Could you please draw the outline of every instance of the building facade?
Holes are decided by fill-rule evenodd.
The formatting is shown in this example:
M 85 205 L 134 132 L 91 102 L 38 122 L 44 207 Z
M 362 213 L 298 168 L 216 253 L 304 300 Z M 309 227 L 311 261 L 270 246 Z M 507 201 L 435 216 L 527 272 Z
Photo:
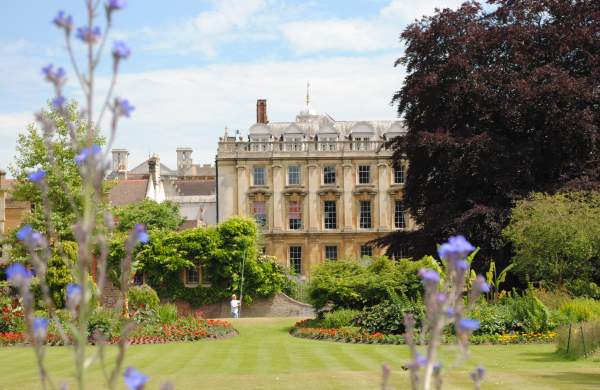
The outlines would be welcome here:
M 307 97 L 307 104 L 293 122 L 268 123 L 265 100 L 257 101 L 257 123 L 250 127 L 247 140 L 226 134 L 220 138 L 216 160 L 217 174 L 217 212 L 219 223 L 235 215 L 254 217 L 263 230 L 265 253 L 276 257 L 298 274 L 309 275 L 314 266 L 326 260 L 367 257 L 383 254 L 383 249 L 372 246 L 369 242 L 397 229 L 414 229 L 414 223 L 404 209 L 402 201 L 406 163 L 396 169 L 391 164 L 392 151 L 384 147 L 385 141 L 405 134 L 405 130 L 398 121 L 336 121 L 327 114 L 319 115 L 311 107 Z
M 181 216 L 185 219 L 183 228 L 189 228 L 212 225 L 216 224 L 216 194 L 215 167 L 208 164 L 201 165 L 192 163 L 192 148 L 180 148 L 176 149 L 177 157 L 177 169 L 174 170 L 161 163 L 159 155 L 153 155 L 148 159 L 130 170 L 128 161 L 129 153 L 126 149 L 112 149 L 112 171 L 108 178 L 116 181 L 110 192 L 109 199 L 111 204 L 117 206 L 138 202 L 144 199 L 150 199 L 160 203 L 167 200 L 179 204 Z

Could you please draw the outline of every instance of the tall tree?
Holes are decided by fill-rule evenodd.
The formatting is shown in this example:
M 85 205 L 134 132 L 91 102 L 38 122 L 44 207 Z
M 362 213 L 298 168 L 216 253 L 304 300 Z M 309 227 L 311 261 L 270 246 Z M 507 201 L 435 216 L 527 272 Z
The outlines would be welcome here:
M 486 8 L 475 2 L 466 3 L 456 10 L 445 9 L 408 26 L 401 35 L 406 44 L 405 54 L 395 64 L 406 66 L 407 74 L 404 84 L 393 99 L 408 128 L 408 136 L 395 142 L 394 161 L 406 156 L 410 160 L 404 201 L 421 228 L 418 232 L 395 232 L 381 241 L 393 254 L 401 250 L 416 257 L 433 252 L 436 243 L 455 233 L 465 234 L 482 249 L 483 258 L 496 257 L 507 259 L 507 246 L 501 236 L 514 202 L 538 191 L 552 192 L 565 187 L 576 189 L 600 189 L 600 2 L 596 0 L 489 0 Z
M 52 206 L 50 215 L 53 228 L 61 239 L 68 240 L 74 240 L 72 227 L 76 219 L 76 211 L 82 208 L 82 181 L 78 166 L 75 161 L 76 152 L 71 144 L 69 131 L 63 117 L 52 109 L 47 113 L 57 122 L 57 128 L 50 143 L 44 140 L 45 135 L 34 125 L 29 125 L 26 132 L 18 134 L 15 161 L 9 168 L 11 173 L 17 179 L 12 191 L 14 199 L 28 201 L 31 205 L 31 213 L 27 218 L 27 222 L 33 225 L 36 230 L 46 232 L 46 219 L 44 215 L 42 193 L 39 186 L 28 179 L 29 172 L 40 167 L 47 172 L 48 197 Z M 73 130 L 77 136 L 83 138 L 86 128 L 84 122 L 80 120 L 76 105 L 73 103 L 68 109 L 70 120 L 76 125 Z M 101 138 L 96 138 L 95 144 L 102 145 L 105 141 Z M 55 160 L 55 170 L 50 163 L 50 157 Z M 52 148 L 49 153 L 48 147 L 49 143 Z
M 148 230 L 160 229 L 175 230 L 179 228 L 185 221 L 180 214 L 180 208 L 178 204 L 170 201 L 159 203 L 149 199 L 144 199 L 142 201 L 123 206 L 115 209 L 114 214 L 118 221 L 117 230 L 123 232 L 127 232 L 134 228 L 136 224 L 144 224 Z

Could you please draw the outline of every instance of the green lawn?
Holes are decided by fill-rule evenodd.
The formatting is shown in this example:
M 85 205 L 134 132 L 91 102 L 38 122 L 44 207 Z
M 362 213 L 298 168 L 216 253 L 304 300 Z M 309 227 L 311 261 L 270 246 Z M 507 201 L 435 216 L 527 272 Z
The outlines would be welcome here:
M 381 363 L 386 362 L 393 367 L 393 383 L 396 389 L 407 389 L 407 373 L 398 368 L 407 360 L 407 350 L 405 346 L 348 344 L 300 339 L 289 336 L 287 332 L 294 319 L 242 319 L 232 321 L 241 334 L 237 337 L 223 340 L 159 345 L 133 346 L 128 350 L 127 365 L 132 365 L 151 376 L 150 384 L 146 389 L 157 389 L 160 383 L 169 379 L 180 389 L 375 389 L 379 387 Z M 471 359 L 460 368 L 453 370 L 448 379 L 446 388 L 469 388 L 468 373 L 478 362 L 482 362 L 489 372 L 483 389 L 517 389 L 521 390 L 544 389 L 600 389 L 600 364 L 592 361 L 566 361 L 554 355 L 554 345 L 516 345 L 512 346 L 476 346 L 472 348 Z M 39 389 L 32 351 L 27 348 L 0 348 L 0 389 Z M 71 350 L 62 346 L 48 349 L 47 362 L 57 382 L 71 378 Z M 94 366 L 89 377 L 89 389 L 103 389 L 103 381 L 98 367 Z

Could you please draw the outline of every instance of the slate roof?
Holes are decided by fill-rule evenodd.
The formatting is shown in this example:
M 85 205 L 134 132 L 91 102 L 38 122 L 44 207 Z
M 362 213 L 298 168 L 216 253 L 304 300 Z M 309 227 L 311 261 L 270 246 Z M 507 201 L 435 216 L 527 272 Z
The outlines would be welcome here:
M 110 189 L 109 200 L 112 205 L 117 206 L 125 205 L 141 201 L 141 200 L 145 199 L 147 190 L 148 180 L 144 179 L 138 180 L 129 179 L 125 180 L 120 180 Z
M 174 183 L 180 196 L 212 195 L 216 192 L 216 181 L 212 180 L 208 181 L 204 180 L 178 180 Z

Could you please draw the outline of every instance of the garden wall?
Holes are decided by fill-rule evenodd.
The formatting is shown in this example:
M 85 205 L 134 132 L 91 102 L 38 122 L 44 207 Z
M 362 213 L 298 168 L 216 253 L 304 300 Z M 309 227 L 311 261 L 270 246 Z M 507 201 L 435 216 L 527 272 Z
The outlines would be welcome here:
M 279 293 L 270 298 L 255 299 L 253 303 L 249 305 L 243 305 L 241 312 L 241 317 L 314 317 L 315 313 L 312 306 L 295 300 L 282 293 Z M 178 307 L 180 314 L 190 314 L 196 311 L 202 311 L 205 318 L 227 318 L 231 316 L 230 311 L 230 305 L 229 301 L 204 306 L 192 309 L 190 305 L 186 302 L 181 301 L 176 303 Z

